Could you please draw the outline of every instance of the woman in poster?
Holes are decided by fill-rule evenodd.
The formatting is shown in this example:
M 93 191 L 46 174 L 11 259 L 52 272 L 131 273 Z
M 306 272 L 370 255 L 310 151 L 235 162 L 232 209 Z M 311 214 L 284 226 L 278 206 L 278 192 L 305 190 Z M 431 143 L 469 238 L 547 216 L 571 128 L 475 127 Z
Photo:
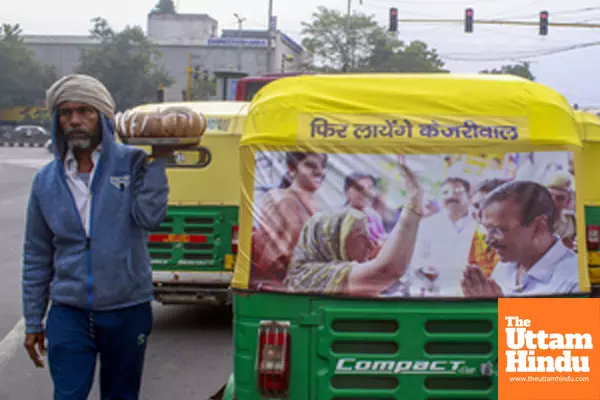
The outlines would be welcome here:
M 368 230 L 372 241 L 376 247 L 374 251 L 376 255 L 387 235 L 383 225 L 383 220 L 377 211 L 372 207 L 374 199 L 377 195 L 376 180 L 373 176 L 365 173 L 354 172 L 346 177 L 344 181 L 344 192 L 347 200 L 345 206 L 362 212 L 367 215 L 368 221 Z
M 308 220 L 303 229 L 293 255 L 284 283 L 289 291 L 327 293 L 340 293 L 367 296 L 379 296 L 385 289 L 394 284 L 404 275 L 412 257 L 417 234 L 422 214 L 423 190 L 416 177 L 404 164 L 400 166 L 407 182 L 408 196 L 409 200 L 398 222 L 383 245 L 377 256 L 373 257 L 372 252 L 374 244 L 370 237 L 367 215 L 355 209 L 350 209 L 335 213 L 316 214 Z
M 321 154 L 298 152 L 290 152 L 286 154 L 287 173 L 284 177 L 279 188 L 269 191 L 265 196 L 258 214 L 258 226 L 252 236 L 252 280 L 254 284 L 259 285 L 264 284 L 275 287 L 283 280 L 294 248 L 301 230 L 305 223 L 314 214 L 314 194 L 320 187 L 325 177 L 324 171 L 327 163 L 327 155 Z

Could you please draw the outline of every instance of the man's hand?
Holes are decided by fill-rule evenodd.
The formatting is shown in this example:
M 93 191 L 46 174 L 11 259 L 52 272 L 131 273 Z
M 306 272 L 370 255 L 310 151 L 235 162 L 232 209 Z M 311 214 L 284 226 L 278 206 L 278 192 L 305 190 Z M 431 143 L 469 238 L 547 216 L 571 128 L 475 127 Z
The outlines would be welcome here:
M 461 286 L 465 297 L 488 298 L 494 298 L 503 297 L 503 292 L 499 285 L 494 280 L 485 277 L 482 270 L 478 266 L 472 265 L 468 265 L 464 273 L 463 278 L 461 282 Z
M 37 368 L 44 368 L 44 363 L 42 359 L 46 354 L 45 341 L 45 332 L 39 333 L 32 333 L 26 335 L 24 345 L 30 357 L 34 363 Z

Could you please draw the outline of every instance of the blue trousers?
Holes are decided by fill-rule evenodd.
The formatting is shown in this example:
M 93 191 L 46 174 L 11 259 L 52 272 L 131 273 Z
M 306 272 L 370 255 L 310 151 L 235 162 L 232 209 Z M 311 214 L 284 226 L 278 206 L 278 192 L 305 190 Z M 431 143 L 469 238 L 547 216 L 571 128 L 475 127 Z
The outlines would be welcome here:
M 97 357 L 100 359 L 100 391 L 102 400 L 137 400 L 139 396 L 147 341 L 152 329 L 152 311 L 150 302 L 136 306 L 107 312 L 92 312 L 63 305 L 53 304 L 50 308 L 46 324 L 46 336 L 48 343 L 48 363 L 54 386 L 54 400 L 87 400 L 93 384 Z

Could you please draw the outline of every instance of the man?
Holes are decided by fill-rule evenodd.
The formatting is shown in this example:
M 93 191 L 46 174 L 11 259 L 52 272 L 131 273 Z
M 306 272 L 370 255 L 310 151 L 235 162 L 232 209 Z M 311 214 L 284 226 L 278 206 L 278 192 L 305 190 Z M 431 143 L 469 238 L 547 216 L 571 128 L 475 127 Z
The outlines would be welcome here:
M 468 181 L 459 177 L 449 177 L 442 182 L 440 189 L 442 207 L 441 212 L 423 220 L 420 227 L 413 259 L 410 270 L 412 275 L 411 292 L 413 296 L 429 295 L 438 296 L 455 296 L 460 295 L 460 282 L 464 267 L 467 263 L 476 224 L 469 212 L 471 187 Z
M 146 345 L 152 324 L 151 302 L 153 298 L 152 272 L 146 243 L 148 231 L 158 226 L 165 217 L 169 190 L 166 174 L 166 158 L 173 152 L 171 148 L 154 148 L 152 158 L 140 149 L 119 144 L 115 140 L 113 123 L 115 102 L 103 84 L 94 78 L 83 75 L 69 75 L 55 82 L 47 92 L 47 106 L 53 117 L 52 133 L 54 160 L 40 170 L 34 179 L 28 204 L 23 259 L 23 304 L 26 329 L 25 346 L 36 367 L 41 367 L 47 338 L 49 370 L 54 384 L 54 400 L 86 400 L 92 386 L 97 354 L 100 358 L 101 399 L 138 399 Z M 51 302 L 45 326 L 43 322 L 49 302 Z
M 563 244 L 559 237 L 553 234 L 553 228 L 555 221 L 555 206 L 550 192 L 543 186 L 537 183 L 528 181 L 517 181 L 503 185 L 490 193 L 482 206 L 481 218 L 483 226 L 486 230 L 486 241 L 498 254 L 500 262 L 495 268 L 491 278 L 486 278 L 479 266 L 467 266 L 461 284 L 466 297 L 539 296 L 579 292 L 579 272 L 577 255 Z
M 549 180 L 546 186 L 551 194 L 555 204 L 557 216 L 554 227 L 554 232 L 562 239 L 564 244 L 571 249 L 575 250 L 576 244 L 576 219 L 575 212 L 569 209 L 569 205 L 572 195 L 572 181 L 569 173 L 565 172 L 556 172 Z
M 509 181 L 508 180 L 499 178 L 489 178 L 480 182 L 476 187 L 471 196 L 470 203 L 471 210 L 471 214 L 472 218 L 478 222 L 480 222 L 479 215 L 481 206 L 486 196 L 495 189 L 500 186 Z

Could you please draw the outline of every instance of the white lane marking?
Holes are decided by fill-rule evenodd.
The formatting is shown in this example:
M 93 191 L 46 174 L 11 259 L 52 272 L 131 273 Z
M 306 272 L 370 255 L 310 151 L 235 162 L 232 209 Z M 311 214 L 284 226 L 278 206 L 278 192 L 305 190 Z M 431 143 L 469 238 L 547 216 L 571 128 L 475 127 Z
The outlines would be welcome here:
M 29 193 L 26 193 L 19 196 L 14 197 L 0 200 L 0 207 L 5 207 L 3 206 L 22 204 L 26 206 L 27 206 L 27 202 L 29 198 Z
M 3 369 L 14 356 L 22 345 L 24 340 L 25 332 L 25 323 L 22 317 L 15 325 L 9 333 L 0 342 L 0 374 Z
M 39 169 L 48 163 L 51 159 L 44 159 L 28 158 L 30 159 L 24 158 L 26 159 L 16 159 L 4 160 L 0 162 L 3 164 L 26 167 Z

